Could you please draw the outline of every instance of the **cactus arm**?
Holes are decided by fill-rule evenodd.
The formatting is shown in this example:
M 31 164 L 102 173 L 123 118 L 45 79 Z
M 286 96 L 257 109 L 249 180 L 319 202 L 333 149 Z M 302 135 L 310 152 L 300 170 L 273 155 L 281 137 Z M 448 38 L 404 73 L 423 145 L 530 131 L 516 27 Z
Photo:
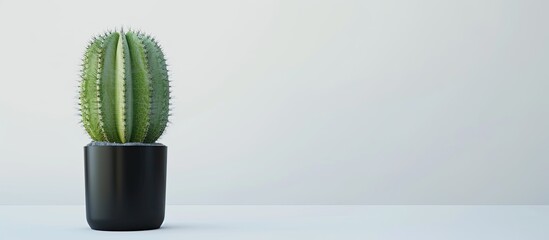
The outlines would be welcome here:
M 116 31 L 107 35 L 105 39 L 105 43 L 103 47 L 103 62 L 101 75 L 99 80 L 100 90 L 99 99 L 100 97 L 100 116 L 102 120 L 106 141 L 111 142 L 120 142 L 116 127 L 116 116 L 119 114 L 115 112 L 118 111 L 116 101 L 116 52 L 119 35 Z
M 104 134 L 101 126 L 99 114 L 99 103 L 98 99 L 99 91 L 98 93 L 99 86 L 97 85 L 102 63 L 101 53 L 104 40 L 102 37 L 92 39 L 85 53 L 82 75 L 80 94 L 80 109 L 82 117 L 82 122 L 86 130 L 92 139 L 96 141 L 104 141 Z
M 167 124 L 169 111 L 169 84 L 166 63 L 164 56 L 159 46 L 154 39 L 149 36 L 140 35 L 145 47 L 147 55 L 147 60 L 151 77 L 151 86 L 153 93 L 151 99 L 150 124 L 147 135 L 144 140 L 144 142 L 155 142 L 162 134 Z
M 131 61 L 133 92 L 133 104 L 134 108 L 133 113 L 133 127 L 130 142 L 143 142 L 147 134 L 149 126 L 149 113 L 151 106 L 150 74 L 149 74 L 145 48 L 142 41 L 138 37 L 136 33 L 129 31 L 131 32 L 126 33 L 126 37 L 131 57 Z
M 133 105 L 131 104 L 133 99 L 132 89 L 131 66 L 129 50 L 125 35 L 122 30 L 117 43 L 116 54 L 116 74 L 115 79 L 116 91 L 116 111 L 114 112 L 116 115 L 116 127 L 118 131 L 118 135 L 121 142 L 124 143 L 130 140 L 133 122 Z

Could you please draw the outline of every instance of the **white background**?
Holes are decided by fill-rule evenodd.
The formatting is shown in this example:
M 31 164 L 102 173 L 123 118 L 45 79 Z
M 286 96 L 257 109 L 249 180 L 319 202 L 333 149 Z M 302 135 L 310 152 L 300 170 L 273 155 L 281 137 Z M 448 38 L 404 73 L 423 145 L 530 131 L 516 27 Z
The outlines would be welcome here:
M 164 48 L 170 66 L 175 108 L 171 124 L 161 141 L 169 147 L 168 203 L 179 204 L 549 204 L 549 15 L 549 1 L 437 1 L 433 0 L 317 1 L 0 1 L 0 204 L 82 204 L 84 200 L 83 165 L 83 146 L 90 141 L 78 122 L 77 97 L 80 60 L 88 40 L 95 34 L 122 26 L 136 28 L 155 35 Z

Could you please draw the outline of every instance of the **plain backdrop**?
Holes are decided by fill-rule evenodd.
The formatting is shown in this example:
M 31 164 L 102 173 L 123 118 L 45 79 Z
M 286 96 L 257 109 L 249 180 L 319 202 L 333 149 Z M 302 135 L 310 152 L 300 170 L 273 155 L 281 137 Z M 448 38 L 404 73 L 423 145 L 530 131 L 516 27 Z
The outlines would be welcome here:
M 468 0 L 282 1 L 16 1 L 0 0 L 0 204 L 84 204 L 83 147 L 91 140 L 79 124 L 77 97 L 81 58 L 89 38 L 106 30 L 122 27 L 140 29 L 157 37 L 167 56 L 173 85 L 174 109 L 169 127 L 160 141 L 169 147 L 167 202 L 171 204 L 549 204 L 549 5 L 549 1 L 489 1 Z

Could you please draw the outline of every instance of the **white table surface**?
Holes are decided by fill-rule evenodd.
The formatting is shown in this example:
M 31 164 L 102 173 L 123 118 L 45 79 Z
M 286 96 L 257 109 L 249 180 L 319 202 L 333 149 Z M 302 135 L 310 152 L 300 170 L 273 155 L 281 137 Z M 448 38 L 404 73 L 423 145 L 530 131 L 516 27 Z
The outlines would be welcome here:
M 33 239 L 79 240 L 88 239 L 176 239 L 182 240 L 217 239 L 227 240 L 232 239 L 244 240 L 249 239 L 299 239 L 303 240 L 334 239 L 381 239 L 385 240 L 398 239 L 435 239 L 439 240 L 460 239 L 468 240 L 473 239 L 519 239 L 523 240 L 540 239 L 549 240 L 549 206 L 412 206 L 318 205 L 309 206 L 305 205 L 171 205 L 167 206 L 165 221 L 161 229 L 148 231 L 126 232 L 108 232 L 91 230 L 87 225 L 85 218 L 85 210 L 83 206 L 24 206 L 0 205 L 0 240 Z

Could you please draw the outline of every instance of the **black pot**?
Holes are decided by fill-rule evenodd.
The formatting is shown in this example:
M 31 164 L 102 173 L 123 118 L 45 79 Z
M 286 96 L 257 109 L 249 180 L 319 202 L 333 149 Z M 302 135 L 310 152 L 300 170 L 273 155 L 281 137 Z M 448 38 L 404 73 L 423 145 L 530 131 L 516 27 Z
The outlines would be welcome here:
M 158 229 L 164 220 L 165 208 L 166 173 L 167 157 L 167 147 L 161 144 L 123 145 L 91 145 L 84 147 L 85 157 L 85 176 L 86 210 L 87 222 L 92 229 L 99 230 L 122 231 Z

